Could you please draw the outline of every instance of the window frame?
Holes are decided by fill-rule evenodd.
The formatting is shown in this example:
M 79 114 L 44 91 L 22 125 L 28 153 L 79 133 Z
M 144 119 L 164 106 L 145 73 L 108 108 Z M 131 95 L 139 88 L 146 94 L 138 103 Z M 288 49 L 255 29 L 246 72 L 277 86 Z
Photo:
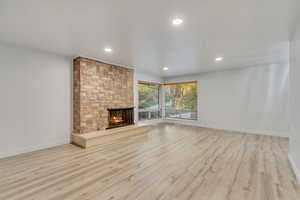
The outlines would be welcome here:
M 198 81 L 195 80 L 195 81 L 176 82 L 168 83 L 163 84 L 163 86 L 168 86 L 184 84 L 195 84 L 196 86 L 197 100 L 196 113 L 197 111 L 196 116 L 196 118 L 190 118 L 174 117 L 167 117 L 166 114 L 166 109 L 167 111 L 165 99 L 164 97 L 164 103 L 163 101 L 164 107 L 164 111 L 165 115 L 164 118 L 166 119 L 177 120 L 175 119 L 182 120 L 186 120 L 197 121 L 199 117 L 198 114 L 199 113 L 198 108 L 199 103 L 198 100 Z M 164 94 L 163 94 L 165 97 L 165 91 L 164 89 Z
M 162 113 L 162 85 L 164 85 L 158 82 L 152 82 L 140 80 L 138 81 L 137 82 L 137 86 L 138 88 L 137 93 L 138 91 L 137 98 L 138 96 L 137 101 L 137 119 L 138 117 L 137 121 L 144 121 L 155 120 L 159 120 L 163 118 Z M 139 86 L 140 84 L 151 85 L 156 85 L 160 86 L 158 88 L 158 106 L 159 116 L 158 118 L 150 119 L 140 119 L 139 116 L 140 110 L 144 110 L 139 108 Z

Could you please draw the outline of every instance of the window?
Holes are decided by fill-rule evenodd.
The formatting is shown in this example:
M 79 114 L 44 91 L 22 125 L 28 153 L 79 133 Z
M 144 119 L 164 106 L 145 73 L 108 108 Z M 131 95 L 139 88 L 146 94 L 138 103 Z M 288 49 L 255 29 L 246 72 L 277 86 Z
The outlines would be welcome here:
M 165 112 L 166 118 L 171 118 L 192 119 L 197 119 L 197 82 L 188 82 L 184 83 L 178 83 L 166 84 L 165 87 Z
M 138 84 L 138 88 L 139 108 L 139 120 L 143 120 L 156 119 L 160 118 L 161 114 L 160 109 L 160 105 L 159 101 L 160 97 L 160 84 L 143 82 L 139 82 Z

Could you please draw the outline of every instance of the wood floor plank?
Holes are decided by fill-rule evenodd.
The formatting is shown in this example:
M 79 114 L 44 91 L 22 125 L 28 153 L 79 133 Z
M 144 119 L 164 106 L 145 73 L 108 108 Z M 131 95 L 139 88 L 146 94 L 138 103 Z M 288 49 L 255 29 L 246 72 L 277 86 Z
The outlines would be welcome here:
M 137 136 L 119 140 L 99 146 L 92 147 L 84 150 L 72 145 L 65 145 L 11 157 L 0 160 L 0 199 L 7 200 L 123 200 L 227 200 L 299 200 L 300 188 L 288 158 L 289 142 L 287 138 L 249 134 L 173 124 L 161 124 L 153 127 L 148 136 Z

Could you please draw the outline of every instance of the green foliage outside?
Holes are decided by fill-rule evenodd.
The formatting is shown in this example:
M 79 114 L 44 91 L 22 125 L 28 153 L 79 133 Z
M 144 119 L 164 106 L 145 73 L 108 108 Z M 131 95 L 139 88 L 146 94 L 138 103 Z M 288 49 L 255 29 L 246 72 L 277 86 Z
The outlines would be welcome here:
M 147 109 L 157 106 L 157 109 L 159 106 L 159 85 L 149 84 L 139 84 L 139 109 Z
M 184 109 L 197 110 L 197 84 L 195 83 L 190 83 L 186 84 L 180 84 L 167 86 L 165 90 L 166 106 L 170 108 L 177 109 L 177 110 Z
M 195 83 L 185 83 L 187 84 L 182 84 L 170 85 L 165 87 L 165 97 L 166 107 L 169 108 L 179 110 L 185 109 L 192 110 L 197 110 L 197 84 Z M 159 85 L 149 84 L 141 84 L 140 82 L 139 87 L 139 109 L 159 108 Z

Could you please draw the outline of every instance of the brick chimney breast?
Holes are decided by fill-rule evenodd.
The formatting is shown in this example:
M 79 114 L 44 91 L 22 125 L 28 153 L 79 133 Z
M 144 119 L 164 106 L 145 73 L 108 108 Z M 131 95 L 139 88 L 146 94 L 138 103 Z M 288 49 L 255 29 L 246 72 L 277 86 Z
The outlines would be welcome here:
M 134 74 L 134 70 L 130 68 L 121 67 L 82 57 L 74 58 L 73 75 L 73 132 L 81 134 L 106 129 L 108 126 L 108 108 L 120 108 L 133 107 L 133 86 L 134 82 L 133 78 Z

